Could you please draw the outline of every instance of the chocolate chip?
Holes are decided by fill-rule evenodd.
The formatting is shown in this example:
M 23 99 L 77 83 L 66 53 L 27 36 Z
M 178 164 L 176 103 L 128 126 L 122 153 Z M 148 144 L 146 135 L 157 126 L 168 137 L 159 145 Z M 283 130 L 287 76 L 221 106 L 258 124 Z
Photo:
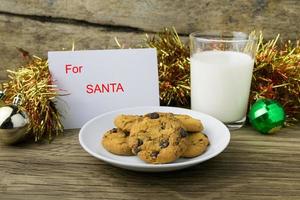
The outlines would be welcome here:
M 179 129 L 181 137 L 187 137 L 188 135 L 188 133 L 182 128 L 180 128 L 180 131 Z
M 164 139 L 160 141 L 160 146 L 161 148 L 165 148 L 169 146 L 169 141 L 166 139 Z
M 131 133 L 127 131 L 123 131 L 124 134 L 127 138 L 130 134 Z
M 138 146 L 134 146 L 134 149 L 133 147 L 132 151 L 135 155 L 139 153 L 141 150 L 142 149 Z
M 159 114 L 155 112 L 154 113 L 150 113 L 145 116 L 149 117 L 151 119 L 158 119 L 159 118 Z
M 138 142 L 137 146 L 141 146 L 143 144 L 143 140 L 142 140 L 138 138 Z
M 115 133 L 119 130 L 117 128 L 113 128 L 111 131 L 113 133 Z
M 157 157 L 159 153 L 158 151 L 153 151 L 150 155 L 150 157 L 154 158 L 153 159 L 157 158 Z

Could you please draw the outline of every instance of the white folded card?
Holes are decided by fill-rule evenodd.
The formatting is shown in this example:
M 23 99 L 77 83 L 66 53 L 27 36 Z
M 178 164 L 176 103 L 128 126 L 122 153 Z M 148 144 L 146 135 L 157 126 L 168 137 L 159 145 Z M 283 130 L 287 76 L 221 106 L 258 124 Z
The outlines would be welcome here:
M 98 50 L 76 51 L 65 51 L 49 52 L 48 55 L 49 68 L 55 82 L 60 88 L 70 95 L 60 97 L 57 106 L 58 110 L 62 113 L 63 117 L 62 121 L 65 129 L 76 128 L 80 128 L 86 122 L 92 118 L 100 114 L 117 109 L 128 107 L 145 106 L 159 106 L 159 88 L 156 49 L 119 49 L 117 50 Z

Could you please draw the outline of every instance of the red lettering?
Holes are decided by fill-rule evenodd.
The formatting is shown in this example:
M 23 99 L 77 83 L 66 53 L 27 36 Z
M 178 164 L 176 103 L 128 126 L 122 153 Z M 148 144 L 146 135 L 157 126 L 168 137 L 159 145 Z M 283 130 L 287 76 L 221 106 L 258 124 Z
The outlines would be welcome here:
M 98 91 L 99 93 L 103 93 L 102 92 L 99 85 L 97 83 L 94 90 L 94 94 L 95 93 Z
M 115 92 L 115 89 L 116 83 L 110 83 L 110 84 L 112 88 L 112 92 Z
M 102 84 L 102 89 L 103 93 L 104 91 L 109 92 L 109 84 Z
M 73 66 L 70 64 L 66 64 L 65 67 L 65 71 L 67 75 L 69 72 L 70 71 L 72 71 L 72 73 L 77 74 L 77 73 L 81 73 L 83 69 L 83 66 Z
M 124 91 L 124 90 L 121 83 L 118 83 L 116 92 L 119 92 L 120 89 L 123 93 Z
M 86 92 L 89 94 L 93 93 L 93 85 L 92 84 L 88 84 L 86 87 Z
M 66 64 L 65 67 L 66 74 L 68 74 L 68 71 L 72 69 L 69 67 L 73 66 L 70 64 Z
M 83 72 L 81 71 L 83 67 L 84 66 L 77 66 L 79 67 L 75 66 L 72 68 L 72 72 L 75 73 L 79 73 Z
M 86 85 L 86 91 L 88 94 L 103 93 L 113 93 L 124 92 L 124 89 L 121 83 L 109 83 L 105 84 L 104 83 L 100 84 L 94 84 L 96 85 L 90 84 Z

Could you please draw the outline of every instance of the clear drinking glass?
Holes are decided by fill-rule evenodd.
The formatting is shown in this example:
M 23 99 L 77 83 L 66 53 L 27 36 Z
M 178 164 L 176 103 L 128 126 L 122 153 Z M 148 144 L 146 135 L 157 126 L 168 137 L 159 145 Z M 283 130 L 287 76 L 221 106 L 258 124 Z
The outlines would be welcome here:
M 245 121 L 250 90 L 253 69 L 257 43 L 254 35 L 250 35 L 240 32 L 218 32 L 195 32 L 190 34 L 190 50 L 191 72 L 191 109 L 205 113 L 215 117 L 221 121 L 231 129 L 236 129 L 242 127 Z

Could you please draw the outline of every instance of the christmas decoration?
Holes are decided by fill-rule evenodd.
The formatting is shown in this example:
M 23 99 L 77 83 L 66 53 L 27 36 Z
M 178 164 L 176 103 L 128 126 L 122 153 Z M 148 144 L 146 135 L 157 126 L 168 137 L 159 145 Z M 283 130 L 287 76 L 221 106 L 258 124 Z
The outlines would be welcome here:
M 146 46 L 152 48 L 157 48 L 158 60 L 159 64 L 158 65 L 159 75 L 160 99 L 162 105 L 187 106 L 190 102 L 190 67 L 189 54 L 190 54 L 188 45 L 185 45 L 180 39 L 175 29 L 176 28 L 171 29 L 165 28 L 164 32 L 160 33 L 156 36 L 152 37 L 146 36 Z
M 0 91 L 0 107 L 4 106 L 5 104 L 3 100 L 4 96 L 4 92 L 2 91 Z
M 260 36 L 255 66 L 254 69 L 250 97 L 250 105 L 260 98 L 268 98 L 276 100 L 283 105 L 287 115 L 287 123 L 293 123 L 299 120 L 300 115 L 300 41 L 297 41 L 294 45 L 290 40 L 281 47 L 277 43 L 279 36 L 279 34 L 276 39 L 264 43 L 262 33 Z
M 249 105 L 253 104 L 258 98 L 270 98 L 276 100 L 282 104 L 286 112 L 287 121 L 287 125 L 294 123 L 300 119 L 300 41 L 293 43 L 290 41 L 282 45 L 278 44 L 279 36 L 276 39 L 265 42 L 261 33 L 259 39 L 256 61 L 254 68 L 252 83 L 250 95 Z M 175 29 L 166 29 L 160 33 L 151 38 L 147 35 L 146 40 L 146 46 L 156 48 L 158 53 L 160 89 L 161 99 L 161 105 L 171 105 L 189 107 L 190 92 L 189 59 L 189 48 L 180 39 Z
M 276 101 L 269 99 L 259 99 L 252 105 L 248 115 L 250 123 L 255 129 L 264 134 L 268 134 L 273 133 L 277 131 L 284 125 L 285 117 L 285 113 L 283 107 Z
M 12 105 L 7 105 L 0 108 L 0 141 L 6 144 L 13 144 L 22 140 L 28 131 L 28 126 L 29 120 L 25 112 L 21 110 L 19 106 L 20 102 L 20 99 L 18 95 L 17 97 L 15 97 Z
M 59 89 L 53 84 L 49 70 L 47 60 L 34 56 L 30 56 L 28 52 L 21 49 L 20 50 L 27 62 L 26 65 L 19 68 L 15 71 L 7 70 L 9 74 L 9 81 L 3 84 L 3 88 L 7 90 L 4 99 L 7 103 L 12 100 L 16 94 L 19 94 L 22 100 L 21 110 L 26 110 L 30 122 L 28 126 L 29 134 L 34 137 L 36 142 L 37 141 L 46 135 L 50 142 L 54 138 L 52 137 L 64 131 L 61 122 L 61 117 L 55 106 L 54 98 L 58 96 Z

